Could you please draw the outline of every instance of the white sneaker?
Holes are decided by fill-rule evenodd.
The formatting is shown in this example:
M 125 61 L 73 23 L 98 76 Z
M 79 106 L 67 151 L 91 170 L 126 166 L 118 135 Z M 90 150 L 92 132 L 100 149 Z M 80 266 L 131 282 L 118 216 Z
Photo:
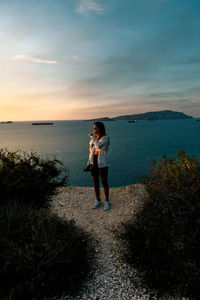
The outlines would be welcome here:
M 102 201 L 97 201 L 93 204 L 92 208 L 95 209 L 99 207 L 101 204 L 102 206 Z
M 110 205 L 109 201 L 106 201 L 104 207 L 104 211 L 106 211 L 110 209 Z

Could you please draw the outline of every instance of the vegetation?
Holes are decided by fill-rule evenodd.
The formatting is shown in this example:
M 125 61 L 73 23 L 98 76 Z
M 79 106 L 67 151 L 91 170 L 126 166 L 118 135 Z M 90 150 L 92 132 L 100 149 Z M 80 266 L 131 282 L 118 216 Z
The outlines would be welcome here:
M 78 292 L 82 284 L 87 277 L 89 273 L 94 251 L 92 247 L 91 237 L 75 225 L 73 221 L 62 220 L 48 211 L 47 207 L 52 195 L 56 193 L 56 188 L 60 186 L 67 185 L 68 173 L 62 163 L 55 158 L 53 160 L 40 158 L 35 152 L 30 154 L 23 152 L 11 152 L 3 148 L 0 152 L 0 259 L 0 297 L 2 300 L 35 299 L 40 300 L 48 297 L 59 296 L 63 294 L 74 294 Z
M 0 268 L 0 291 L 1 299 L 17 300 L 18 299 L 44 299 L 51 296 L 59 296 L 65 293 L 72 294 L 76 293 L 87 276 L 90 269 L 90 265 L 89 261 L 91 260 L 92 248 L 89 244 L 90 237 L 80 229 L 76 227 L 73 221 L 64 221 L 53 215 L 47 215 L 46 210 L 31 210 L 26 207 L 18 209 L 17 214 L 7 215 L 5 210 L 1 206 L 0 231 L 0 247 L 1 251 L 0 258 L 1 263 Z
M 177 156 L 170 158 L 164 156 L 160 163 L 154 162 L 154 166 L 147 179 L 146 186 L 148 196 L 142 208 L 137 213 L 135 218 L 128 223 L 123 225 L 122 230 L 119 236 L 126 245 L 126 252 L 124 256 L 128 262 L 138 269 L 144 282 L 148 287 L 156 289 L 160 293 L 167 292 L 172 294 L 178 291 L 183 296 L 188 296 L 192 299 L 199 299 L 200 287 L 199 283 L 200 279 L 200 173 L 200 163 L 195 156 L 190 156 L 183 151 L 179 151 Z
M 12 200 L 23 202 L 23 204 L 31 204 L 36 208 L 41 207 L 48 203 L 50 196 L 52 196 L 58 186 L 67 185 L 68 175 L 67 170 L 61 162 L 55 158 L 51 160 L 48 158 L 44 159 L 39 157 L 36 153 L 30 153 L 15 151 L 17 152 L 11 152 L 6 149 L 0 149 L 0 203 L 8 203 L 8 201 Z

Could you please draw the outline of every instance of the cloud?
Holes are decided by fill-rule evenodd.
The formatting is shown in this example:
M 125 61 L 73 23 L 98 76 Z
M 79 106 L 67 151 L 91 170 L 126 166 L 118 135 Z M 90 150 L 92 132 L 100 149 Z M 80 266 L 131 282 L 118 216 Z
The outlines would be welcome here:
M 200 103 L 200 100 L 192 100 L 194 101 L 190 101 L 193 103 Z
M 76 12 L 77 12 L 83 15 L 89 15 L 90 13 L 94 13 L 99 15 L 103 14 L 104 10 L 104 8 L 100 6 L 100 4 L 95 0 L 79 0 L 79 2 L 76 8 Z
M 179 65 L 185 65 L 183 66 L 188 65 L 196 65 L 194 66 L 198 65 L 199 67 L 200 61 L 200 57 L 195 57 L 191 58 L 183 60 L 177 60 L 173 62 Z
M 185 88 L 193 87 L 195 88 L 199 86 L 199 66 L 200 58 L 198 53 L 199 45 L 199 38 L 194 30 L 194 25 L 190 13 L 184 12 L 184 14 L 177 15 L 177 18 L 172 18 L 171 23 L 165 23 L 157 30 L 139 41 L 131 40 L 128 47 L 124 47 L 119 51 L 114 49 L 113 53 L 103 59 L 94 73 L 84 77 L 82 81 L 100 89 L 102 88 L 107 91 L 123 92 L 131 93 L 135 95 L 150 95 L 153 93 L 167 93 L 165 96 L 172 98 L 179 95 L 185 95 Z M 187 97 L 194 95 L 191 93 L 186 93 Z M 189 63 L 184 64 L 185 61 Z M 175 63 L 177 61 L 180 63 Z
M 51 64 L 58 64 L 58 62 L 54 60 L 46 60 L 34 57 L 27 55 L 17 55 L 12 57 L 13 60 L 22 61 L 28 61 L 36 63 Z
M 87 61 L 81 57 L 77 56 L 73 56 L 72 58 L 75 62 L 84 63 Z

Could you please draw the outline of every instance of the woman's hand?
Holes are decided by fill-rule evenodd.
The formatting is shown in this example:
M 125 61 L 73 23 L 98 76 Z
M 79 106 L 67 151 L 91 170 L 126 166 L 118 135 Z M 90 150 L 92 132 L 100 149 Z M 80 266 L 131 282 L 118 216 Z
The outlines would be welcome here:
M 89 133 L 88 136 L 91 138 L 93 135 L 93 133 Z

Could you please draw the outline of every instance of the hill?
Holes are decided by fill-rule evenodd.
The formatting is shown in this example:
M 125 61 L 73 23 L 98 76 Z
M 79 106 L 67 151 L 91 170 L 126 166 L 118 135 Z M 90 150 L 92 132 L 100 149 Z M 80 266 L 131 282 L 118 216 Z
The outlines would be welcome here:
M 168 110 L 164 110 L 165 111 L 146 112 L 148 113 L 139 114 L 127 115 L 115 117 L 115 120 L 154 120 L 171 119 L 189 119 L 194 118 L 181 112 L 174 111 Z
M 191 119 L 194 117 L 184 114 L 185 113 L 169 110 L 163 110 L 163 111 L 145 112 L 147 113 L 139 114 L 126 115 L 118 116 L 113 118 L 103 117 L 105 118 L 91 119 L 86 121 L 106 121 L 125 120 L 149 120 L 151 121 L 156 120 L 160 120 L 179 119 Z

